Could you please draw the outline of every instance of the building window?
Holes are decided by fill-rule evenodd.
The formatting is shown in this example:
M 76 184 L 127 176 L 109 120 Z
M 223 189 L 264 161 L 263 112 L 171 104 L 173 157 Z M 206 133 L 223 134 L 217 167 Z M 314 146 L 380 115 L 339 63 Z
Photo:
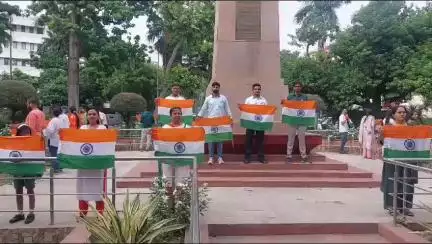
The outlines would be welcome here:
M 4 45 L 5 48 L 8 48 L 9 47 L 9 43 L 7 42 L 5 42 Z
M 9 60 L 10 59 L 6 58 L 4 60 L 4 65 L 9 65 Z
M 25 26 L 21 26 L 21 32 L 27 32 L 24 30 L 26 30 Z
M 40 49 L 42 45 L 43 44 L 37 44 L 37 48 Z
M 17 30 L 17 25 L 12 25 L 12 30 L 15 31 Z
M 34 33 L 34 27 L 29 27 L 29 31 L 30 33 Z
M 13 42 L 13 48 L 17 48 L 18 46 L 18 42 Z
M 43 34 L 44 30 L 43 28 L 37 28 L 37 34 Z
M 22 66 L 27 66 L 29 62 L 28 60 L 22 60 Z
M 21 43 L 22 49 L 26 49 L 27 46 L 25 42 L 23 42 Z
M 17 64 L 18 66 L 18 62 L 17 59 L 12 59 L 12 65 L 16 66 Z
M 30 50 L 33 51 L 35 50 L 35 44 L 34 43 L 30 43 Z

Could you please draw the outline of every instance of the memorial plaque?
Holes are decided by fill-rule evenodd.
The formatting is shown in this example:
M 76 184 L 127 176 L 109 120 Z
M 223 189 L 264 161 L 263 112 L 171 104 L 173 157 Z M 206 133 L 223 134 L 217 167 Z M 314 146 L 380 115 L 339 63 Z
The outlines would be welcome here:
M 261 1 L 236 1 L 236 31 L 235 35 L 236 35 L 235 39 L 245 41 L 257 41 L 261 40 Z

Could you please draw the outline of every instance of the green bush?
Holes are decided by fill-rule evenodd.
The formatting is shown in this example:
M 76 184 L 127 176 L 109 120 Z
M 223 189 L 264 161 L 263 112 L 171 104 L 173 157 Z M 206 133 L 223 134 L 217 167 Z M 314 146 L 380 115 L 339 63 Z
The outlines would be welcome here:
M 111 110 L 122 114 L 123 118 L 126 118 L 127 128 L 133 128 L 133 118 L 136 112 L 144 112 L 147 107 L 147 103 L 145 99 L 139 94 L 133 93 L 123 92 L 125 93 L 120 93 L 116 95 L 112 98 L 110 102 Z
M 26 104 L 28 99 L 37 97 L 37 93 L 35 88 L 30 84 L 26 82 L 22 81 L 14 80 L 5 80 L 0 82 L 0 107 L 7 108 L 11 109 L 13 113 L 16 111 L 21 110 L 26 111 Z

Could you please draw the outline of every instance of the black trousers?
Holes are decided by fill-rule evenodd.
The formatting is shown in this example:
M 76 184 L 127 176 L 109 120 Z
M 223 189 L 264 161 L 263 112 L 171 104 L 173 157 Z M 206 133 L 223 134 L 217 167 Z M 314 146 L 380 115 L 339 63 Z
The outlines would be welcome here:
M 253 140 L 255 136 L 256 145 L 258 150 L 258 159 L 263 161 L 264 157 L 264 131 L 258 131 L 247 129 L 246 128 L 246 132 L 245 151 L 245 159 L 249 160 L 253 150 Z

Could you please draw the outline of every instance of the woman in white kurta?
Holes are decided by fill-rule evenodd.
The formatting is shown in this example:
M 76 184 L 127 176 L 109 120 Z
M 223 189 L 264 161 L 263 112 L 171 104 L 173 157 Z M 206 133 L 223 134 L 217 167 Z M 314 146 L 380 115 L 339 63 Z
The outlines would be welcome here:
M 78 169 L 77 172 L 77 197 L 79 201 L 79 205 L 80 215 L 82 217 L 86 216 L 88 211 L 88 201 L 95 201 L 98 212 L 102 214 L 104 209 L 103 194 L 105 193 L 106 177 L 106 170 L 96 170 Z M 104 125 L 100 124 L 99 114 L 95 109 L 91 109 L 87 112 L 88 124 L 80 127 L 80 129 L 107 129 Z M 81 179 L 81 177 L 96 177 L 91 179 L 87 178 Z
M 168 182 L 169 187 L 171 185 L 172 177 L 173 177 L 172 172 L 173 170 L 175 173 L 175 184 L 177 185 L 183 182 L 184 179 L 190 176 L 190 166 L 180 166 L 174 167 L 168 164 L 162 164 L 162 168 L 164 177 L 168 178 Z M 190 126 L 186 124 L 183 123 L 182 118 L 182 113 L 181 108 L 180 108 L 175 107 L 170 109 L 171 122 L 170 124 L 166 124 L 161 128 L 190 128 Z M 157 150 L 157 148 L 154 149 Z

